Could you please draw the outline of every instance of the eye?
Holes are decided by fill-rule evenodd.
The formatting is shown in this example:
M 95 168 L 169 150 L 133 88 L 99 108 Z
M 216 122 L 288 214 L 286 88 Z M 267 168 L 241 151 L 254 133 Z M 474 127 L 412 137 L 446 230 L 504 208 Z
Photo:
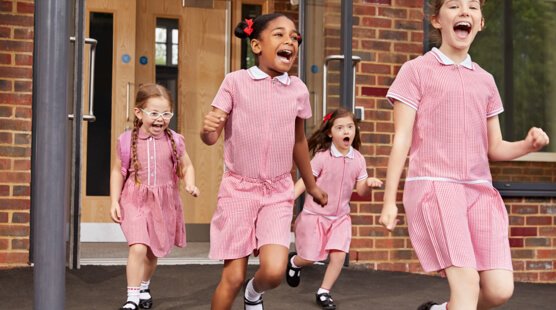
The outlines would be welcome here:
M 277 33 L 275 33 L 274 36 L 281 37 L 284 35 L 280 32 Z

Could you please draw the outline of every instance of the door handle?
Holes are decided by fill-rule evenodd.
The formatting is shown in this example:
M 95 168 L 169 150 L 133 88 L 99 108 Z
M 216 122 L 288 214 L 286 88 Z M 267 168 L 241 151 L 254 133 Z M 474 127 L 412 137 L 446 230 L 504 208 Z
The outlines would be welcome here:
M 327 113 L 327 93 L 326 89 L 327 83 L 328 63 L 332 61 L 340 61 L 344 59 L 344 55 L 330 55 L 325 58 L 323 69 L 323 95 L 322 108 L 323 118 Z M 353 101 L 352 108 L 353 106 L 352 112 L 355 116 L 356 107 L 355 109 L 355 96 L 356 84 L 355 86 L 356 76 L 355 67 L 362 59 L 358 56 L 352 56 L 352 64 L 354 69 L 353 72 Z
M 95 122 L 96 118 L 93 111 L 94 103 L 94 77 L 95 59 L 97 40 L 90 38 L 85 38 L 85 44 L 91 44 L 90 53 L 89 79 L 89 113 L 82 115 L 83 120 L 90 122 Z M 69 114 L 68 116 L 69 120 L 74 118 L 74 114 Z M 71 36 L 70 39 L 71 42 L 75 42 L 75 37 Z

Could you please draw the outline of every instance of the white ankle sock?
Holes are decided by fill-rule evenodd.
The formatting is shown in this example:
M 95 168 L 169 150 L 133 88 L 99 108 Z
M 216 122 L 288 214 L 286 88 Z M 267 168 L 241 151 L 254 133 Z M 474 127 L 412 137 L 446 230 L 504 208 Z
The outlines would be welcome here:
M 261 297 L 261 296 L 264 292 L 259 293 L 259 292 L 256 291 L 253 285 L 254 278 L 252 278 L 248 283 L 245 290 L 245 298 L 249 300 L 250 301 L 258 301 Z
M 128 298 L 127 296 L 127 301 L 131 301 L 138 305 L 140 297 L 139 299 L 139 297 L 140 287 L 127 287 L 127 292 Z M 129 305 L 125 305 L 127 306 L 123 308 L 128 308 L 133 309 L 133 306 Z
M 330 290 L 328 290 L 323 288 L 319 288 L 317 292 L 317 296 L 318 295 L 325 293 L 330 293 Z
M 140 290 L 145 290 L 149 289 L 150 281 L 150 280 L 146 281 L 141 281 Z M 146 292 L 141 292 L 140 295 L 140 299 L 146 300 L 151 298 L 151 297 L 150 293 Z
M 294 260 L 296 256 L 295 254 L 293 257 L 292 255 L 291 261 L 290 259 L 291 265 L 292 267 L 297 268 L 301 268 L 294 263 Z
M 439 305 L 434 305 L 429 309 L 434 310 L 446 310 L 447 308 L 447 302 L 444 303 Z

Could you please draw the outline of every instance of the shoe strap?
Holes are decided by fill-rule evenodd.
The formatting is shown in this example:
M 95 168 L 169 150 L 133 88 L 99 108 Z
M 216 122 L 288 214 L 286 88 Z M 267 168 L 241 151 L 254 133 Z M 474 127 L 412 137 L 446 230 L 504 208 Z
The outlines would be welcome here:
M 260 300 L 258 300 L 253 302 L 254 301 L 251 301 L 244 297 L 244 301 L 245 305 L 251 305 L 249 306 L 259 305 L 263 303 L 263 301 L 262 297 L 258 299 Z

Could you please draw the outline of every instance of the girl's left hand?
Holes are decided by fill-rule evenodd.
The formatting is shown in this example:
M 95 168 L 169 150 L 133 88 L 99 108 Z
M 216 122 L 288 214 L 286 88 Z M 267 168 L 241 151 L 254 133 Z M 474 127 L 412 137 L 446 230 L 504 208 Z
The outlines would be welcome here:
M 194 185 L 186 185 L 185 190 L 194 197 L 197 197 L 200 193 L 199 189 Z
M 526 138 L 525 139 L 528 143 L 533 149 L 533 151 L 536 151 L 549 144 L 549 138 L 547 134 L 540 128 L 532 127 L 529 131 Z
M 367 186 L 373 188 L 382 187 L 383 183 L 382 181 L 376 178 L 368 178 L 367 181 Z

